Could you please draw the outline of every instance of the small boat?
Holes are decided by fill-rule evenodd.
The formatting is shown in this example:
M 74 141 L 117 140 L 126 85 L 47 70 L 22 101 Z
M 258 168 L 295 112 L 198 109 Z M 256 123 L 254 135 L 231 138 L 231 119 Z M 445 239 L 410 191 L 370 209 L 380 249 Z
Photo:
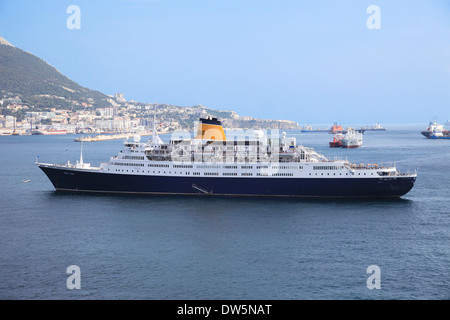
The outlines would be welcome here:
M 23 183 L 27 183 L 31 181 L 30 179 L 26 179 L 28 180 L 23 180 Z

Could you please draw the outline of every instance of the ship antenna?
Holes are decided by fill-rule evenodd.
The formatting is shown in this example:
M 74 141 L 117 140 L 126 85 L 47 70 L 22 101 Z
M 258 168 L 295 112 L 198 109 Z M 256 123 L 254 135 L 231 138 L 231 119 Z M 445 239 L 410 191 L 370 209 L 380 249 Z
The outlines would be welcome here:
M 81 147 L 80 156 L 80 160 L 79 162 L 82 166 L 83 162 L 83 141 L 81 141 Z
M 155 112 L 153 116 L 152 130 L 152 134 L 154 138 L 155 137 L 157 136 L 156 125 L 156 114 L 155 116 L 156 111 L 155 109 Z

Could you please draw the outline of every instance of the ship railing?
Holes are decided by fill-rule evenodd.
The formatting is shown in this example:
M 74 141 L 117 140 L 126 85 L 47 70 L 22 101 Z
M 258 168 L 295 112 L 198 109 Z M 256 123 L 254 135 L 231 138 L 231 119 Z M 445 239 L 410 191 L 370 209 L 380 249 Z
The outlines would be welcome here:
M 51 164 L 39 163 L 43 165 L 48 165 L 53 167 L 68 168 L 80 168 L 96 170 L 100 170 L 100 167 L 93 167 L 89 165 L 91 164 L 85 163 L 80 164 L 78 161 L 75 163 L 71 163 L 70 161 L 66 161 L 68 162 L 62 163 Z
M 306 147 L 299 145 L 296 149 L 297 154 L 303 158 L 302 156 L 301 156 L 303 152 L 305 156 L 304 158 L 307 159 L 312 159 L 313 162 L 316 162 L 313 160 L 322 161 L 328 161 L 330 160 L 323 155 L 317 152 L 312 148 Z
M 375 163 L 370 163 L 366 164 L 362 163 L 359 164 L 355 163 L 346 162 L 345 165 L 347 168 L 355 170 L 365 170 L 370 169 L 374 170 L 379 169 L 395 169 L 395 166 L 388 165 Z
M 409 169 L 403 172 L 397 172 L 397 175 L 400 176 L 417 176 L 418 173 L 418 169 Z

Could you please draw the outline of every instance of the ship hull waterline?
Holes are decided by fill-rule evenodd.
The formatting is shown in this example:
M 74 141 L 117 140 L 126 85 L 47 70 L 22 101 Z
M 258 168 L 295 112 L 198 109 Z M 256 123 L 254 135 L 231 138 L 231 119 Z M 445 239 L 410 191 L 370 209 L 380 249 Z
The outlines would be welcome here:
M 106 173 L 99 170 L 82 170 L 38 164 L 41 169 L 47 176 L 52 183 L 56 191 L 63 192 L 72 192 L 140 194 L 196 195 L 239 196 L 293 197 L 354 198 L 398 198 L 406 194 L 413 188 L 416 178 L 415 176 L 391 176 L 372 178 L 308 178 L 260 177 L 256 178 L 250 177 L 241 178 L 237 177 L 160 176 L 156 175 L 122 174 Z

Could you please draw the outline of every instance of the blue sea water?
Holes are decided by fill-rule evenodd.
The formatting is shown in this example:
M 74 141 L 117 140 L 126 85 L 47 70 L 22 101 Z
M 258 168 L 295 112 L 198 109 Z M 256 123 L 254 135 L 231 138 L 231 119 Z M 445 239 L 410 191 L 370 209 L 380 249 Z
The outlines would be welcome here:
M 417 182 L 412 191 L 400 199 L 389 200 L 297 199 L 101 195 L 56 193 L 46 177 L 34 164 L 37 154 L 41 162 L 58 163 L 79 159 L 80 143 L 74 142 L 75 135 L 53 136 L 0 136 L 0 299 L 243 299 L 269 300 L 338 299 L 450 299 L 450 216 L 448 187 L 450 183 L 450 140 L 429 140 L 420 135 L 421 127 L 390 127 L 386 132 L 365 132 L 363 147 L 356 149 L 331 149 L 327 146 L 333 135 L 325 133 L 304 133 L 289 131 L 303 145 L 313 147 L 330 158 L 337 156 L 359 163 L 380 163 L 395 162 L 401 170 L 419 170 Z M 96 165 L 106 161 L 121 149 L 123 140 L 84 143 L 84 161 Z M 81 273 L 81 289 L 68 290 L 66 283 L 70 264 L 79 266 Z M 380 271 L 380 289 L 369 289 L 367 267 L 377 265 Z

